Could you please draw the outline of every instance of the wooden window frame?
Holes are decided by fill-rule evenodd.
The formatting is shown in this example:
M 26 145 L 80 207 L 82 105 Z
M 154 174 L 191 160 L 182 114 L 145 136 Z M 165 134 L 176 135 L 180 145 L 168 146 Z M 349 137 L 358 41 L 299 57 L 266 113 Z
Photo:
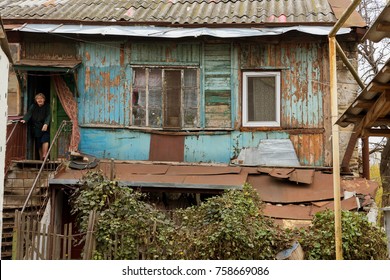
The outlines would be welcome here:
M 200 92 L 200 71 L 199 67 L 174 67 L 152 66 L 144 66 L 133 66 L 133 72 L 145 70 L 145 126 L 139 125 L 134 124 L 133 111 L 133 101 L 134 81 L 135 77 L 133 77 L 132 87 L 131 104 L 132 104 L 131 111 L 132 118 L 131 119 L 131 125 L 135 127 L 147 127 L 151 129 L 176 130 L 196 130 L 200 128 L 200 101 L 201 97 Z M 167 126 L 165 118 L 166 116 L 166 89 L 164 84 L 165 82 L 165 71 L 180 71 L 181 78 L 180 85 L 181 89 L 180 96 L 180 123 L 178 127 L 172 126 Z M 155 127 L 150 126 L 149 115 L 149 81 L 149 75 L 148 70 L 152 70 L 157 69 L 161 71 L 162 86 L 162 90 L 161 94 L 162 102 L 161 107 L 162 113 L 161 117 L 162 117 L 161 125 L 159 127 Z M 185 85 L 184 87 L 184 70 L 196 70 L 197 103 L 198 104 L 197 109 L 196 115 L 197 121 L 197 125 L 190 127 L 185 125 L 184 118 L 184 106 L 183 102 Z

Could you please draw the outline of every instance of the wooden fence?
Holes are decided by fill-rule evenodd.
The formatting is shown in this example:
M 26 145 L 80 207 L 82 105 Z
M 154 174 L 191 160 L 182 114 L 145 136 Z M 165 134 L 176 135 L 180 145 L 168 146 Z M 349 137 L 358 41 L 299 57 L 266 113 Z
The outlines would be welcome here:
M 68 260 L 72 259 L 72 247 L 76 239 L 72 232 L 72 223 L 64 225 L 62 232 L 57 232 L 56 228 L 39 222 L 37 220 L 25 213 L 21 214 L 18 210 L 15 215 L 15 223 L 13 235 L 13 251 L 12 253 L 13 259 L 20 260 Z
M 14 260 L 66 260 L 75 259 L 72 255 L 72 249 L 78 242 L 81 238 L 85 236 L 84 249 L 83 247 L 82 259 L 87 260 L 93 259 L 93 255 L 96 247 L 95 233 L 96 217 L 96 211 L 91 211 L 89 217 L 87 233 L 72 233 L 73 228 L 72 223 L 64 224 L 62 232 L 57 232 L 56 227 L 38 222 L 36 217 L 32 217 L 25 213 L 21 214 L 18 210 L 15 215 L 15 223 L 13 235 L 13 250 L 12 254 Z M 102 257 L 106 260 L 114 259 L 123 248 L 123 235 L 119 234 L 113 236 L 112 245 Z M 139 259 L 148 259 L 148 256 L 140 246 L 138 249 L 139 255 Z

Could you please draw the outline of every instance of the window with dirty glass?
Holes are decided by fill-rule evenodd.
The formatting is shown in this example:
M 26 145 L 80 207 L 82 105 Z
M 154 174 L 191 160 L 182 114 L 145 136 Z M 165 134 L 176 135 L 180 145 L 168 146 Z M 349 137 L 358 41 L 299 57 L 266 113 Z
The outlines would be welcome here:
M 132 96 L 132 125 L 136 126 L 145 127 L 174 129 L 191 128 L 199 128 L 199 78 L 198 69 L 192 68 L 180 69 L 133 67 L 133 73 Z
M 280 72 L 243 72 L 243 126 L 248 127 L 271 126 L 280 126 Z

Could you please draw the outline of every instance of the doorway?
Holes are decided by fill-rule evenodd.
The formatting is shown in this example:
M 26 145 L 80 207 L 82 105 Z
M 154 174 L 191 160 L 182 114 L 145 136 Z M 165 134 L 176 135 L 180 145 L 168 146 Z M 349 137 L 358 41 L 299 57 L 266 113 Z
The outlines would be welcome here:
M 51 95 L 50 74 L 49 72 L 38 72 L 32 71 L 28 72 L 27 81 L 27 97 L 26 112 L 30 106 L 34 103 L 34 98 L 36 94 L 41 93 L 45 94 L 45 102 L 50 104 Z M 30 125 L 27 128 L 27 159 L 39 160 L 39 152 L 35 148 L 34 142 L 34 138 L 32 134 L 32 129 Z M 48 129 L 51 129 L 50 125 Z

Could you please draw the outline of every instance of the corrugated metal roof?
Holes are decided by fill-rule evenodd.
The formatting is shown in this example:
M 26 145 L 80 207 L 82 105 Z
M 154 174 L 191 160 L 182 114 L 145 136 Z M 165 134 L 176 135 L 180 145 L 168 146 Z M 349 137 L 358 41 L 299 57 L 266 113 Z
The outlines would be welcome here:
M 388 92 L 390 88 L 390 58 L 373 79 L 362 91 L 354 101 L 338 120 L 336 123 L 344 128 L 350 124 L 355 124 L 355 126 L 361 123 L 366 118 L 366 123 L 362 124 L 363 126 L 359 132 L 383 125 L 387 126 L 390 125 L 390 99 L 388 96 Z M 379 134 L 380 128 L 376 128 Z
M 184 25 L 189 24 L 250 24 L 273 23 L 283 24 L 300 23 L 310 23 L 331 24 L 335 22 L 336 18 L 330 5 L 327 0 L 315 0 L 311 1 L 299 0 L 234 0 L 230 1 L 225 0 L 119 0 L 21 0 L 0 0 L 0 12 L 5 19 L 65 20 L 78 21 L 110 22 L 147 23 Z
M 363 41 L 367 39 L 376 42 L 378 42 L 385 38 L 389 38 L 390 36 L 390 3 L 389 1 L 378 17 L 364 36 L 362 40 Z

